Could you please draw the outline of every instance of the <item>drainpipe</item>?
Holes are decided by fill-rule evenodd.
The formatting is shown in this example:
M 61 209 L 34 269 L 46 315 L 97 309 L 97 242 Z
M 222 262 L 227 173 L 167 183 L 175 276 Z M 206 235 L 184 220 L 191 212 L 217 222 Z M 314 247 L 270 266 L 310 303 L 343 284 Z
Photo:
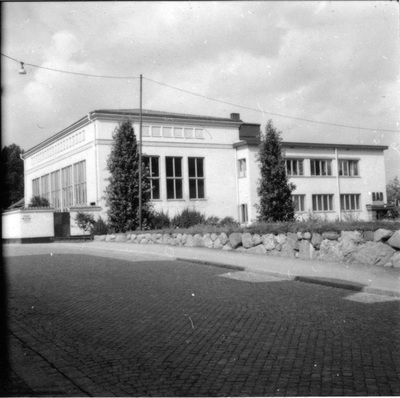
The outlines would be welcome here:
M 335 148 L 335 154 L 337 173 L 337 198 L 336 202 L 339 216 L 339 220 L 342 221 L 341 203 L 340 198 L 340 178 L 339 173 L 340 167 L 339 169 L 338 150 L 336 146 Z
M 93 142 L 95 166 L 95 171 L 96 191 L 96 205 L 99 206 L 99 183 L 100 183 L 98 179 L 98 157 L 97 146 L 98 148 L 97 141 L 97 133 L 96 122 L 92 120 L 90 111 L 87 116 L 89 121 L 93 123 L 94 127 L 94 137 Z
M 239 224 L 240 222 L 240 195 L 239 191 L 238 170 L 238 151 L 236 146 L 235 151 L 235 157 L 234 155 L 235 161 L 235 178 L 236 182 L 237 200 L 237 213 Z
M 24 169 L 24 198 L 25 200 L 27 187 L 25 176 L 25 159 L 24 159 L 22 154 L 20 152 L 19 156 L 22 161 L 23 161 Z M 25 208 L 25 204 L 24 202 L 24 206 Z

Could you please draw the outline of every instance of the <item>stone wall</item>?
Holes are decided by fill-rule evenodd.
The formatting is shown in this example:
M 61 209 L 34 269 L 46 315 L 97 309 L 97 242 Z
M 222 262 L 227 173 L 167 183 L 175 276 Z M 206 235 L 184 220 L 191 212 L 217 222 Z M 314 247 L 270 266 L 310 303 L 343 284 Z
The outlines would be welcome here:
M 271 234 L 262 235 L 256 234 L 235 232 L 228 235 L 224 233 L 191 234 L 173 233 L 146 233 L 140 234 L 132 233 L 95 236 L 94 239 L 100 241 L 115 241 L 145 244 L 160 244 L 176 246 L 197 247 L 204 247 L 212 249 L 252 253 L 263 255 L 332 261 L 361 263 L 371 265 L 393 267 L 400 267 L 400 230 L 395 232 L 383 229 L 362 232 L 356 231 L 328 232 L 320 233 L 300 232 L 275 235 Z

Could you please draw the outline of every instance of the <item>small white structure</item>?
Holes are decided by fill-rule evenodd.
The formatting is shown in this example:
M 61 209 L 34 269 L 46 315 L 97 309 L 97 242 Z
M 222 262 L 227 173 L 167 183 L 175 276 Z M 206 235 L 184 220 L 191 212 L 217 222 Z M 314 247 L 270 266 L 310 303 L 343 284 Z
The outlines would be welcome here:
M 2 241 L 19 243 L 24 242 L 50 242 L 54 236 L 54 219 L 53 217 L 54 209 L 48 208 L 32 208 L 30 209 L 17 209 L 4 212 L 2 216 Z
M 142 142 L 143 154 L 151 169 L 152 200 L 155 210 L 162 210 L 172 216 L 186 207 L 195 208 L 209 216 L 231 217 L 242 222 L 254 222 L 257 215 L 255 206 L 258 202 L 257 187 L 260 176 L 256 156 L 258 152 L 260 125 L 242 122 L 239 114 L 231 114 L 230 118 L 221 118 L 152 111 L 143 111 L 142 124 Z M 77 122 L 24 153 L 25 179 L 25 203 L 29 203 L 32 196 L 39 195 L 45 197 L 58 212 L 70 212 L 77 209 L 106 217 L 104 193 L 109 175 L 107 161 L 113 142 L 112 134 L 119 123 L 128 118 L 132 121 L 138 139 L 139 133 L 139 110 L 100 110 L 91 112 Z M 347 145 L 308 143 L 305 136 L 303 142 L 283 142 L 286 158 L 287 171 L 296 188 L 294 198 L 299 216 L 311 211 L 330 219 L 349 217 L 366 220 L 372 216 L 368 214 L 367 206 L 383 204 L 385 200 L 385 184 L 384 151 L 387 146 Z

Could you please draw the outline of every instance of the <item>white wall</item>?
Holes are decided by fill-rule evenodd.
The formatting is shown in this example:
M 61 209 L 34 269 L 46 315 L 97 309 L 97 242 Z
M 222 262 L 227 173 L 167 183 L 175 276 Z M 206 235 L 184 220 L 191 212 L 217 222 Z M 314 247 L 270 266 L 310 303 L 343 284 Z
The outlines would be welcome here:
M 18 210 L 2 213 L 2 238 L 5 239 L 39 238 L 48 237 L 54 237 L 54 211 L 46 209 L 42 210 Z

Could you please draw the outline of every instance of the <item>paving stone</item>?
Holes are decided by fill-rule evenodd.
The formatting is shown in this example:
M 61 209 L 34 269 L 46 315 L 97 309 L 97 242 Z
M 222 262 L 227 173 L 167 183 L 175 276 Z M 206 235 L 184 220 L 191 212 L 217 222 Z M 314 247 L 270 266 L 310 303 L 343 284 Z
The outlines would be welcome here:
M 8 259 L 10 329 L 14 337 L 11 347 L 11 357 L 14 368 L 19 370 L 25 387 L 18 387 L 21 395 L 34 395 L 25 392 L 35 380 L 39 384 L 59 377 L 57 387 L 64 390 L 62 396 L 264 396 L 379 395 L 395 395 L 400 389 L 398 370 L 399 359 L 397 330 L 392 326 L 400 323 L 399 301 L 390 300 L 369 304 L 348 300 L 349 291 L 270 278 L 219 278 L 228 271 L 220 268 L 169 261 L 125 261 L 73 253 L 60 256 L 17 256 Z

